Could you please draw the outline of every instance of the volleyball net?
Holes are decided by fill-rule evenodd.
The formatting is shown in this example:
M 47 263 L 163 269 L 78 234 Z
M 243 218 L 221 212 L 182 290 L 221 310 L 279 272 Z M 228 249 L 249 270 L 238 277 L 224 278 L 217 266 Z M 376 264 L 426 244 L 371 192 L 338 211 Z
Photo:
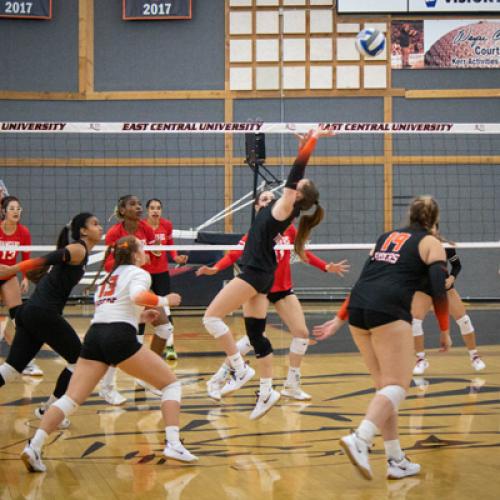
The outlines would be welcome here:
M 353 252 L 365 252 L 382 231 L 404 224 L 407 207 L 413 197 L 420 194 L 432 194 L 441 203 L 441 232 L 460 247 L 492 251 L 500 246 L 500 124 L 423 123 L 331 123 L 218 123 L 130 122 L 124 123 L 0 122 L 0 178 L 10 193 L 20 199 L 24 209 L 21 222 L 31 230 L 34 251 L 45 251 L 53 244 L 59 231 L 79 211 L 89 211 L 98 216 L 106 228 L 117 222 L 111 218 L 118 197 L 129 193 L 138 196 L 144 203 L 151 198 L 163 200 L 164 216 L 174 222 L 176 247 L 180 252 L 226 251 L 230 246 L 196 244 L 200 232 L 244 234 L 250 225 L 254 187 L 274 189 L 278 195 L 297 152 L 297 135 L 318 127 L 331 131 L 336 135 L 321 138 L 305 172 L 319 187 L 326 218 L 314 232 L 311 244 L 325 261 L 352 258 Z M 248 140 L 256 134 L 265 142 L 265 155 L 259 154 L 258 165 L 249 157 Z M 491 280 L 499 278 L 497 262 Z M 312 289 L 318 281 L 307 274 Z

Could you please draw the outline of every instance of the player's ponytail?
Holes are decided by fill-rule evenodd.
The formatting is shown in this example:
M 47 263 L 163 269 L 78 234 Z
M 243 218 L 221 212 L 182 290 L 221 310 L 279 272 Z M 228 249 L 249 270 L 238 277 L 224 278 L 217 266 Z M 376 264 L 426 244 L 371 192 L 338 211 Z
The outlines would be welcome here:
M 413 199 L 409 207 L 408 224 L 411 227 L 419 227 L 425 230 L 430 234 L 433 234 L 433 229 L 439 220 L 439 206 L 436 200 L 431 195 L 422 195 Z
M 87 212 L 83 212 L 78 214 L 74 217 L 71 220 L 61 231 L 58 237 L 56 245 L 58 249 L 63 248 L 69 244 L 70 244 L 70 236 L 73 241 L 77 241 L 81 239 L 81 229 L 85 228 L 88 220 L 95 215 Z
M 318 190 L 312 181 L 309 180 L 301 186 L 300 191 L 302 194 L 302 198 L 295 203 L 296 207 L 303 211 L 308 210 L 314 206 L 316 211 L 309 215 L 302 215 L 300 219 L 297 235 L 295 239 L 294 248 L 295 252 L 302 260 L 307 262 L 307 258 L 305 254 L 305 245 L 313 228 L 320 224 L 324 216 L 324 210 L 319 203 L 319 192 Z
M 118 241 L 107 247 L 104 257 L 94 279 L 91 284 L 87 287 L 86 291 L 91 291 L 95 286 L 104 268 L 105 262 L 112 253 L 114 257 L 114 262 L 112 268 L 105 278 L 102 283 L 107 283 L 110 277 L 117 268 L 121 265 L 126 265 L 133 264 L 133 255 L 138 249 L 138 242 L 135 236 L 130 235 L 121 238 Z

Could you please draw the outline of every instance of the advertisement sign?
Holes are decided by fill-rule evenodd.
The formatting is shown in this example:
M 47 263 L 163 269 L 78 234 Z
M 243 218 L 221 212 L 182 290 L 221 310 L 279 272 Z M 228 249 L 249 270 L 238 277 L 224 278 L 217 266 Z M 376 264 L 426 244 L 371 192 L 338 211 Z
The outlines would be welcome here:
M 485 69 L 500 68 L 500 20 L 428 20 L 424 21 L 394 21 L 391 25 L 391 40 L 392 44 L 391 65 L 393 69 L 445 68 L 450 69 Z
M 500 12 L 500 0 L 408 0 L 408 13 L 439 13 L 443 12 L 450 13 L 461 13 L 466 12 L 472 14 L 480 12 Z

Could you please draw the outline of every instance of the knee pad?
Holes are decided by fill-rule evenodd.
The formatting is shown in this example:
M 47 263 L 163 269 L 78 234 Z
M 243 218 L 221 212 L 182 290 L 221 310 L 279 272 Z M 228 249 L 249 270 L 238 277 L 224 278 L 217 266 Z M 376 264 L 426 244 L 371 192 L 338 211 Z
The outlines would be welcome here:
M 14 321 L 16 316 L 16 313 L 18 309 L 20 306 L 18 305 L 19 306 L 15 306 L 9 309 L 9 315 L 10 319 Z
M 214 337 L 214 338 L 218 338 L 228 333 L 229 329 L 222 319 L 217 317 L 206 317 L 206 315 L 203 319 L 203 324 L 208 333 Z
M 268 338 L 264 336 L 264 334 L 266 323 L 266 318 L 245 318 L 245 326 L 250 343 L 254 349 L 256 358 L 261 358 L 273 353 L 273 348 Z
M 471 321 L 470 317 L 468 315 L 464 315 L 456 321 L 462 335 L 467 335 L 473 333 L 474 333 L 474 328 Z
M 305 355 L 306 352 L 308 348 L 309 342 L 308 338 L 294 337 L 291 342 L 290 347 L 290 352 L 299 355 Z
M 236 343 L 238 350 L 242 356 L 244 356 L 253 349 L 249 339 L 247 335 L 245 335 L 245 336 L 239 339 Z
M 74 364 L 68 364 L 66 367 L 66 369 L 72 373 L 74 373 L 75 367 L 76 367 L 76 363 Z
M 168 401 L 175 401 L 179 403 L 181 402 L 182 389 L 180 381 L 176 380 L 176 381 L 164 387 L 161 391 L 162 391 L 161 402 Z
M 396 412 L 397 412 L 400 405 L 404 400 L 406 396 L 406 392 L 403 387 L 396 385 L 389 385 L 382 388 L 381 390 L 377 391 L 377 394 L 384 396 L 390 400 Z
M 422 323 L 423 325 L 423 320 L 413 318 L 412 323 L 412 332 L 414 337 L 423 336 L 424 334 L 423 328 Z
M 75 412 L 79 405 L 68 396 L 64 395 L 51 405 L 60 409 L 63 413 L 66 418 Z
M 5 383 L 7 383 L 13 381 L 19 377 L 20 377 L 21 373 L 17 371 L 17 370 L 7 363 L 4 363 L 0 365 L 0 375 L 3 379 Z
M 169 323 L 156 326 L 154 330 L 154 334 L 158 337 L 165 340 L 168 340 L 172 333 L 170 328 L 170 324 Z

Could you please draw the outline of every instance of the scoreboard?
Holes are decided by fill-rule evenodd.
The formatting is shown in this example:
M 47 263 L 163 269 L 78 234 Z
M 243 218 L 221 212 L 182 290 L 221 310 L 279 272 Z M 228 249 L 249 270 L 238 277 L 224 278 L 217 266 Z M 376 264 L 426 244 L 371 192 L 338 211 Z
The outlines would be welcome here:
M 123 9 L 122 19 L 126 20 L 151 20 L 192 19 L 192 0 L 123 0 L 122 10 Z

